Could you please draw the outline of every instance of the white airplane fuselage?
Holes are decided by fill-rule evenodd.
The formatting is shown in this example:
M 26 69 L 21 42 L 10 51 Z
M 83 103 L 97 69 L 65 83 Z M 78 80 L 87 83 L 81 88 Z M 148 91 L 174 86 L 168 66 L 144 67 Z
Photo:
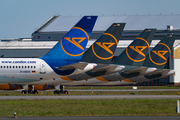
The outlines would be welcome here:
M 63 76 L 56 74 L 52 68 L 43 60 L 38 58 L 0 58 L 0 84 L 4 84 L 8 83 L 13 84 L 29 84 L 34 85 L 32 84 L 46 85 L 44 84 L 55 85 L 57 84 L 64 85 L 106 85 L 128 84 L 130 83 L 122 80 L 124 79 L 119 79 L 119 82 L 118 80 L 113 82 L 111 81 L 105 81 L 102 79 L 92 78 L 88 80 L 75 81 L 63 78 Z M 109 76 L 110 78 L 115 77 L 113 76 Z
M 53 70 L 44 60 L 37 58 L 0 58 L 0 83 L 15 83 L 30 82 L 38 81 L 42 80 L 46 80 L 58 77 L 59 75 L 56 74 Z

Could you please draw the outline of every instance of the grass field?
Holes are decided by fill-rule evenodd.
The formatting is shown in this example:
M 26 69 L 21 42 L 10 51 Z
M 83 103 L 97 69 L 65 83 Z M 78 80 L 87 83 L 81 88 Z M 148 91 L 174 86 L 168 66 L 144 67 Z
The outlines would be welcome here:
M 180 116 L 180 114 L 176 114 L 176 108 L 177 100 L 173 100 L 169 99 L 160 100 L 134 99 L 135 100 L 127 99 L 114 99 L 80 100 L 73 99 L 71 100 L 67 99 L 51 100 L 26 100 L 23 99 L 19 100 L 0 100 L 0 105 L 1 107 L 0 112 L 0 116 L 13 116 L 14 112 L 16 112 L 18 116 Z M 71 91 L 70 94 L 57 94 L 60 95 L 180 95 L 180 90 L 178 91 L 132 91 L 134 92 L 128 91 L 123 92 L 109 91 L 92 91 L 78 91 Z M 78 89 L 132 89 L 132 87 L 111 87 L 106 87 L 65 87 L 69 90 Z M 20 96 L 20 95 L 27 96 L 26 94 L 21 94 L 21 91 L 0 91 L 0 96 L 11 96 L 15 95 Z M 174 87 L 160 86 L 162 87 L 138 87 L 138 89 L 174 89 Z M 54 95 L 52 91 L 39 91 L 39 95 Z M 175 89 L 179 89 L 179 87 L 175 87 Z M 27 94 L 30 95 L 35 95 L 33 94 Z
M 18 117 L 19 116 L 175 116 L 180 115 L 176 113 L 176 100 L 132 100 L 126 99 L 120 100 L 116 99 L 90 100 L 65 100 L 62 99 L 58 100 L 1 100 L 0 103 L 1 108 L 0 111 L 0 116 L 13 116 L 14 112 L 16 112 Z

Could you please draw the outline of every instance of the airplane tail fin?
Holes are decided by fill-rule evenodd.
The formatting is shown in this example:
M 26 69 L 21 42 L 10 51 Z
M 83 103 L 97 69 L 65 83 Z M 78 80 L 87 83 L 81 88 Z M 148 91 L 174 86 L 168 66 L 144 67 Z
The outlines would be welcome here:
M 177 36 L 178 35 L 167 35 L 151 50 L 146 56 L 147 57 L 146 59 L 143 66 L 152 67 L 159 68 L 163 69 L 164 68 L 166 64 L 170 53 L 172 52 L 173 44 Z
M 84 53 L 82 58 L 81 61 L 82 62 L 95 63 L 99 63 L 106 64 L 110 63 L 112 58 L 113 58 L 114 54 L 115 51 L 117 46 L 122 33 L 125 25 L 125 23 L 113 23 L 103 34 L 103 35 L 94 42 L 88 50 Z
M 97 16 L 85 16 L 67 33 L 49 52 L 44 56 L 40 58 L 45 59 L 47 59 L 72 61 L 80 61 L 85 50 L 86 46 L 91 34 L 93 28 L 96 20 L 97 18 Z
M 141 66 L 143 63 L 146 57 L 146 55 L 150 47 L 151 42 L 154 36 L 156 29 L 145 29 L 129 46 L 112 62 L 112 64 L 126 65 Z

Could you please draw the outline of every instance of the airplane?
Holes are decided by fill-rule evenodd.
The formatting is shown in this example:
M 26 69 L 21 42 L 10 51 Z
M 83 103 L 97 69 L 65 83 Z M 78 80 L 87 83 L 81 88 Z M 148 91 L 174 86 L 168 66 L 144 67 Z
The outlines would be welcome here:
M 158 68 L 156 71 L 150 72 L 149 73 L 142 76 L 126 79 L 122 80 L 120 79 L 117 81 L 112 82 L 107 79 L 102 79 L 100 80 L 96 78 L 89 79 L 88 81 L 84 80 L 80 81 L 66 82 L 65 83 L 59 82 L 60 84 L 65 85 L 84 85 L 82 84 L 91 85 L 119 85 L 133 83 L 137 82 L 148 81 L 154 79 L 160 78 L 168 76 L 172 74 L 174 74 L 175 71 L 174 70 L 164 69 L 165 63 L 167 63 L 167 60 L 169 55 L 172 50 L 172 46 L 176 37 L 176 35 L 168 35 L 164 37 L 146 56 L 147 56 L 143 65 L 144 66 L 150 67 L 154 67 Z M 56 80 L 56 82 L 54 81 L 53 83 L 45 80 L 46 84 L 42 83 L 47 86 L 52 85 L 54 85 L 58 83 Z M 115 76 L 111 74 L 111 75 L 108 76 L 112 78 Z
M 171 53 L 173 45 L 174 42 L 177 36 L 178 35 L 172 34 L 168 34 L 149 52 L 147 56 L 143 66 L 152 67 L 158 68 L 157 69 L 157 70 L 151 73 L 143 75 L 138 77 L 132 78 L 127 79 L 126 81 L 135 82 L 139 83 L 140 82 L 148 81 L 156 79 L 162 78 L 175 74 L 175 70 L 165 69 L 164 68 L 167 62 L 168 58 Z
M 150 47 L 149 45 L 151 42 L 153 38 L 155 31 L 155 29 L 145 29 L 127 48 L 113 61 L 112 61 L 110 65 L 102 65 L 96 66 L 96 69 L 94 69 L 78 74 L 74 74 L 66 76 L 66 80 L 67 78 L 74 81 L 76 81 L 85 80 L 93 78 L 101 79 L 102 77 L 107 76 L 113 74 L 115 74 L 113 78 L 107 78 L 111 80 L 124 78 L 137 76 L 138 75 L 144 74 L 144 72 L 148 73 L 155 70 L 153 69 L 155 68 L 142 67 L 144 61 L 147 53 Z M 85 59 L 84 54 L 81 61 L 84 62 L 95 62 L 101 59 L 101 61 L 105 59 L 104 58 L 100 58 L 95 54 L 93 53 L 95 57 L 94 56 L 92 60 L 90 59 Z M 119 66 L 121 66 L 122 65 L 126 67 L 122 70 L 124 71 L 118 71 Z M 114 69 L 111 68 L 115 67 L 114 68 Z M 108 70 L 111 69 L 113 70 Z
M 145 29 L 129 46 L 129 47 L 133 46 L 137 46 L 139 47 L 140 46 L 143 50 L 139 52 L 143 52 L 143 54 L 146 54 L 149 48 L 150 48 L 149 45 L 151 42 L 155 32 L 155 29 Z M 29 83 L 27 84 L 35 85 L 39 84 L 43 85 L 41 84 L 51 85 L 55 85 L 55 88 L 58 89 L 59 87 L 58 83 L 59 85 L 60 83 L 61 93 L 63 90 L 64 92 L 62 84 L 63 85 L 75 85 L 79 83 L 87 83 L 87 81 L 87 80 L 83 80 L 83 82 L 79 81 L 75 81 L 74 79 L 69 79 L 70 78 L 66 76 L 62 77 L 53 81 L 53 80 L 39 82 L 37 83 L 38 82 Z M 143 69 L 144 70 L 143 73 L 144 75 L 144 71 L 145 71 L 149 68 L 145 67 L 140 67 L 141 65 L 140 66 L 132 67 L 130 67 L 137 70 L 136 71 Z M 100 66 L 99 68 L 100 72 L 99 73 L 101 73 L 101 71 L 105 69 L 105 68 L 111 68 L 111 66 L 109 67 L 109 65 L 107 65 L 104 67 L 103 65 L 102 70 Z M 122 55 L 118 59 L 122 58 L 123 59 L 126 55 L 126 50 L 125 50 Z M 142 60 L 142 57 L 136 52 L 130 51 L 133 52 L 133 56 L 135 53 L 137 57 L 139 59 L 138 57 L 141 57 Z M 101 79 L 96 79 L 96 82 L 94 82 L 95 85 L 98 81 L 101 82 L 102 82 Z M 154 69 L 154 68 L 151 68 L 147 73 L 155 70 Z M 81 74 L 84 74 L 82 73 L 78 74 L 72 74 L 78 76 L 82 77 L 81 76 Z M 121 65 L 116 64 L 118 65 L 114 65 L 112 66 L 116 66 L 113 70 L 116 70 L 116 67 Z M 92 48 L 93 44 L 90 48 L 90 50 L 94 51 L 92 50 L 93 46 Z M 95 61 L 94 59 L 100 60 L 96 58 L 99 58 L 97 57 L 92 59 Z M 117 72 L 115 71 L 118 75 L 119 74 L 118 69 Z M 89 51 L 87 55 L 89 55 L 89 53 L 92 55 Z M 90 80 L 88 80 L 88 82 L 91 82 L 91 78 Z M 83 61 L 84 63 L 83 58 L 83 56 L 81 61 Z M 143 62 L 139 63 L 142 64 L 143 64 Z M 88 60 L 91 58 L 90 56 Z M 127 63 L 129 64 L 129 60 Z M 135 62 L 131 62 L 132 64 Z M 92 70 L 96 70 L 98 69 L 94 69 Z M 110 71 L 111 73 L 112 71 L 112 70 Z M 136 48 L 138 47 L 136 47 L 134 47 Z M 86 73 L 85 71 L 84 73 Z M 144 61 L 144 58 L 143 59 Z M 130 68 L 129 66 L 128 67 Z
M 69 69 L 75 69 L 74 73 L 70 74 L 71 75 L 80 75 L 87 71 L 91 71 L 100 72 L 105 69 L 110 71 L 111 72 L 116 71 L 120 71 L 125 67 L 123 66 L 106 66 L 109 64 L 110 64 L 117 46 L 125 25 L 125 23 L 113 23 L 103 34 L 101 37 L 96 40 L 94 44 L 92 44 L 88 50 L 84 53 L 80 62 L 78 63 L 67 65 L 60 67 L 56 68 L 60 70 Z M 66 76 L 60 78 L 62 78 L 63 79 L 69 78 Z M 103 67 L 102 66 L 106 65 Z M 99 67 L 100 65 L 101 67 Z
M 144 63 L 143 66 L 153 67 L 157 66 L 156 67 L 159 69 L 151 73 L 151 77 L 149 74 L 149 79 L 147 79 L 149 81 L 151 79 L 160 78 L 174 74 L 174 70 L 164 69 L 163 69 L 167 60 L 170 51 L 172 51 L 172 46 L 174 41 L 176 37 L 176 35 L 168 35 L 162 39 L 156 46 L 156 48 L 155 46 L 151 52 L 149 52 L 149 53 L 146 58 L 147 58 Z M 138 78 L 137 80 L 143 76 L 139 76 L 141 77 L 131 78 L 129 79 L 131 80 L 121 80 L 116 82 L 104 81 L 103 83 L 103 81 L 99 84 L 97 82 L 97 78 L 95 81 L 91 79 L 90 80 L 85 82 L 86 81 L 75 81 L 70 83 L 64 84 L 63 82 L 63 85 L 80 85 L 85 84 L 89 82 L 93 84 L 87 84 L 89 85 L 116 85 L 129 84 L 129 82 L 135 83 L 133 82 L 136 82 L 130 79 L 134 79 Z M 154 64 L 154 66 L 150 63 L 148 62 L 152 62 L 155 63 L 152 61 L 156 61 L 158 63 L 165 63 L 162 65 L 158 64 Z M 156 55 L 150 58 L 154 60 L 151 60 L 150 60 L 149 56 L 153 53 L 155 54 Z M 161 77 L 159 77 L 160 72 L 161 73 Z M 162 59 L 164 60 L 166 61 L 162 61 Z M 143 75 L 146 76 L 148 78 L 147 75 Z M 53 84 L 57 84 L 56 82 Z M 46 86 L 50 86 L 48 85 L 46 84 Z M 161 65 L 161 69 L 158 68 L 160 68 Z M 145 81 L 147 80 L 142 80 Z M 167 52 L 168 50 L 169 52 Z M 113 77 L 112 75 L 111 77 Z M 142 82 L 141 80 L 140 82 Z M 167 50 L 164 50 L 165 49 Z M 156 56 L 157 55 L 159 56 Z M 158 58 L 159 57 L 161 58 Z
M 144 66 L 150 67 L 154 67 L 158 69 L 148 74 L 145 74 L 141 76 L 125 79 L 119 79 L 119 81 L 99 83 L 102 85 L 122 85 L 134 83 L 138 83 L 146 81 L 148 81 L 152 80 L 166 77 L 174 74 L 175 72 L 175 70 L 165 69 L 164 68 L 166 64 L 170 53 L 171 53 L 174 41 L 175 41 L 177 35 L 173 34 L 175 35 L 167 35 L 164 37 L 162 39 L 146 56 L 147 56 L 145 61 L 143 65 Z M 91 85 L 93 85 L 92 83 Z
M 104 60 L 99 60 L 99 63 L 103 63 L 102 62 L 107 64 L 110 63 L 112 58 L 113 58 L 114 54 L 115 51 L 122 33 L 125 25 L 125 23 L 113 23 L 103 34 L 100 38 L 98 38 L 90 48 L 86 50 L 84 54 L 83 53 L 83 58 L 93 59 L 94 55 L 92 52 L 92 46 L 95 48 L 93 48 L 97 55 L 98 54 L 100 56 L 109 56 Z M 94 63 L 80 62 L 78 62 L 78 63 L 66 65 L 61 67 L 56 67 L 56 69 L 61 70 L 68 70 L 75 69 L 75 71 L 71 74 L 78 74 L 82 72 L 82 71 L 84 72 L 87 70 L 90 70 L 95 68 L 93 67 L 96 67 L 97 63 L 96 65 L 97 61 L 94 65 Z M 32 88 L 31 86 L 26 84 L 25 90 L 21 92 L 23 92 L 26 93 L 28 89 L 27 89 L 29 86 L 29 93 L 33 93 L 37 92 L 37 89 L 36 89 L 38 85 L 34 85 Z M 119 66 L 118 69 L 118 71 L 123 69 L 125 67 L 123 66 Z M 12 87 L 13 85 L 11 84 L 11 89 L 15 88 L 17 86 Z M 8 90 L 9 87 L 10 89 L 10 85 L 6 85 Z M 47 85 L 43 87 L 46 89 L 48 89 Z M 65 78 L 61 76 L 60 76 L 58 77 Z M 53 82 L 55 81 L 53 80 L 52 80 Z M 1 90 L 1 86 L 0 88 Z M 85 56 L 87 57 L 84 57 Z
M 57 43 L 47 54 L 42 57 L 36 58 L 0 58 L 0 83 L 15 83 L 30 82 L 43 80 L 54 79 L 57 77 L 70 74 L 73 73 L 73 70 L 60 70 L 56 69 L 56 67 L 60 67 L 62 66 L 71 64 L 76 63 L 80 61 L 85 50 L 87 43 L 89 39 L 97 18 L 97 16 L 83 16 L 79 22 L 68 32 L 67 32 L 65 36 L 59 41 Z

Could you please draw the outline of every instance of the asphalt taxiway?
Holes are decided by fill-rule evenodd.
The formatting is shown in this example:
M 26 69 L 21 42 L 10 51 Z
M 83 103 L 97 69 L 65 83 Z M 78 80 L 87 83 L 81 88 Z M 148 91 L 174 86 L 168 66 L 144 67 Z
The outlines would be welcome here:
M 53 96 L 49 95 L 51 96 L 0 96 L 0 100 L 6 100 L 10 99 L 11 100 L 26 99 L 30 100 L 31 99 L 180 99 L 180 95 L 56 95 L 58 96 L 51 95 Z
M 133 92 L 139 91 L 137 92 L 142 91 L 180 91 L 180 89 L 87 89 L 85 90 L 82 89 L 78 90 L 67 90 L 70 91 L 110 91 L 114 92 L 112 91 L 116 92 L 115 91 L 120 92 L 127 91 L 125 92 L 129 91 L 131 92 L 135 91 Z

